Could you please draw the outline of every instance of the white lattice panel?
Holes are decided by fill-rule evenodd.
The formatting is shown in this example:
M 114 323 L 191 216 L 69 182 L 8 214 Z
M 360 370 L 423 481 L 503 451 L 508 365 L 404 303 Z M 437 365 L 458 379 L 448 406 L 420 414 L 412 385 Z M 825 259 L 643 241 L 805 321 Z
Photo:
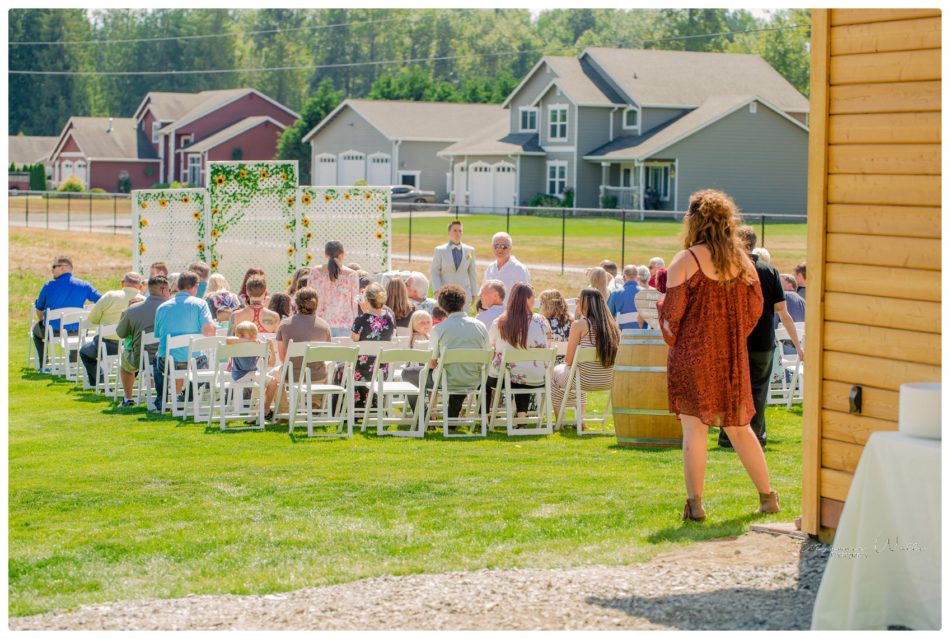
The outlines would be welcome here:
M 132 190 L 133 269 L 146 275 L 148 266 L 154 261 L 164 261 L 171 272 L 180 272 L 195 259 L 206 260 L 206 222 L 208 197 L 206 189 L 164 189 L 160 190 Z
M 210 217 L 211 221 L 210 256 L 212 269 L 225 275 L 235 293 L 238 289 L 249 266 L 264 269 L 270 291 L 282 290 L 299 262 L 299 244 L 296 238 L 296 219 L 297 162 L 209 162 Z
M 390 190 L 385 187 L 323 187 L 305 186 L 298 189 L 298 196 L 301 219 L 302 240 L 306 240 L 308 228 L 310 233 L 308 254 L 310 258 L 302 263 L 324 263 L 323 246 L 328 240 L 340 240 L 345 248 L 347 264 L 355 262 L 369 272 L 391 271 L 391 213 Z

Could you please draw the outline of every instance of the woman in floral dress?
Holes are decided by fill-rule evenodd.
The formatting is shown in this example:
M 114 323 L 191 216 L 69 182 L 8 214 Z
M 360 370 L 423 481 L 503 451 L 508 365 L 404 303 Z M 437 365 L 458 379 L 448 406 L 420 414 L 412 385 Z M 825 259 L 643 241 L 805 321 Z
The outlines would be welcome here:
M 500 376 L 505 373 L 500 368 L 505 351 L 513 349 L 547 348 L 552 342 L 551 329 L 544 317 L 532 312 L 534 293 L 532 286 L 516 282 L 507 298 L 506 312 L 494 320 L 489 330 L 489 345 L 495 352 L 489 370 L 488 385 L 489 389 L 494 389 Z M 527 388 L 536 388 L 545 384 L 546 365 L 542 362 L 530 361 L 510 364 L 508 369 L 511 377 L 511 385 L 512 389 Z M 526 394 L 518 394 L 514 398 L 518 418 L 526 417 L 532 395 Z
M 391 310 L 385 306 L 386 292 L 379 284 L 371 283 L 364 291 L 365 301 L 360 302 L 364 312 L 352 322 L 351 335 L 354 342 L 365 341 L 391 341 L 397 323 Z M 354 381 L 358 384 L 354 392 L 355 407 L 363 408 L 368 387 L 361 385 L 370 383 L 375 361 L 375 356 L 360 355 L 354 371 Z M 339 385 L 342 381 L 342 367 L 335 374 L 335 383 Z M 388 371 L 388 366 L 382 366 L 379 373 L 385 375 Z

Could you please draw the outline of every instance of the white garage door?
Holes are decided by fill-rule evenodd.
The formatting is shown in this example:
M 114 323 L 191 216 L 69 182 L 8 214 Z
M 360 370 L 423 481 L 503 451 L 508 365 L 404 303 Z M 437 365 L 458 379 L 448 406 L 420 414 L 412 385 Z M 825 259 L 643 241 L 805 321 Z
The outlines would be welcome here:
M 391 182 L 391 171 L 390 156 L 386 154 L 375 154 L 369 156 L 368 169 L 368 176 L 366 179 L 369 185 L 389 185 Z
M 364 154 L 356 152 L 347 152 L 340 155 L 339 166 L 339 179 L 338 184 L 341 186 L 352 186 L 357 180 L 366 180 L 366 175 L 365 158 Z
M 514 205 L 514 196 L 516 185 L 516 170 L 514 165 L 506 162 L 502 162 L 494 165 L 493 170 L 494 186 L 493 184 L 494 204 L 495 209 L 503 210 Z
M 469 183 L 469 205 L 474 208 L 476 207 L 486 212 L 491 212 L 490 210 L 493 206 L 493 173 L 491 165 L 483 162 L 476 162 L 470 166 Z
M 316 157 L 316 166 L 313 173 L 313 184 L 319 186 L 333 186 L 337 184 L 337 160 L 335 156 L 328 154 L 323 154 Z

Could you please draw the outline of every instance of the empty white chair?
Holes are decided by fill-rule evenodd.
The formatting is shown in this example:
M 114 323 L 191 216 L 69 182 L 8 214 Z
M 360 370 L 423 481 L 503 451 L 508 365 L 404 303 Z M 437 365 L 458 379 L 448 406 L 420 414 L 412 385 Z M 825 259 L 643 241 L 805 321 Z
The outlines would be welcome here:
M 490 349 L 459 349 L 446 349 L 441 357 L 433 374 L 433 389 L 429 407 L 429 421 L 433 421 L 433 417 L 436 413 L 436 401 L 438 393 L 441 392 L 441 405 L 443 432 L 445 438 L 470 436 L 471 433 L 451 433 L 450 426 L 470 423 L 474 420 L 471 416 L 461 417 L 449 417 L 448 405 L 450 395 L 474 395 L 474 404 L 479 408 L 478 419 L 480 423 L 479 435 L 487 437 L 488 413 L 487 415 L 488 371 L 494 352 Z M 471 387 L 453 386 L 449 384 L 447 370 L 450 366 L 475 365 L 480 366 L 480 380 L 477 386 Z
M 529 349 L 509 349 L 505 351 L 499 369 L 499 376 L 494 396 L 491 414 L 492 418 L 490 427 L 494 429 L 498 413 L 498 407 L 501 396 L 504 395 L 507 434 L 511 436 L 528 435 L 548 435 L 552 433 L 551 403 L 551 375 L 556 356 L 556 348 L 531 348 Z M 545 367 L 545 382 L 542 386 L 527 388 L 512 388 L 509 365 L 523 362 L 542 362 Z M 514 396 L 521 394 L 534 395 L 537 408 L 537 416 L 520 418 L 514 413 Z M 522 426 L 526 424 L 535 424 L 534 428 Z
M 573 392 L 575 400 L 574 411 L 577 435 L 592 434 L 614 434 L 613 430 L 606 430 L 606 424 L 611 408 L 610 398 L 603 414 L 590 414 L 585 412 L 584 393 L 579 364 L 598 362 L 596 347 L 577 347 L 558 413 L 557 428 L 561 429 L 567 421 L 566 416 L 569 397 Z M 589 421 L 602 423 L 603 429 L 594 431 L 586 428 L 584 423 Z M 602 388 L 587 389 L 588 391 L 609 390 L 609 386 Z
M 306 412 L 308 437 L 351 437 L 355 418 L 353 386 L 353 372 L 360 351 L 354 346 L 317 345 L 310 343 L 305 350 L 296 384 L 291 384 L 289 402 L 290 406 L 289 433 L 293 432 L 300 407 Z M 309 364 L 314 362 L 329 362 L 343 367 L 343 384 L 339 385 L 326 382 L 313 383 Z M 323 396 L 317 419 L 314 419 L 313 399 L 315 395 Z M 335 426 L 335 432 L 314 433 L 314 426 Z M 335 410 L 333 404 L 333 397 L 337 399 Z M 288 347 L 288 359 L 290 359 L 290 352 Z
M 217 347 L 212 385 L 211 402 L 207 419 L 209 427 L 216 419 L 221 431 L 254 429 L 263 430 L 265 426 L 264 418 L 265 414 L 264 396 L 267 379 L 268 344 L 264 342 L 243 342 L 232 344 L 222 344 Z M 240 380 L 234 380 L 230 371 L 227 370 L 228 360 L 239 357 L 256 357 L 256 370 L 246 373 Z M 226 426 L 230 420 L 250 420 L 255 418 L 257 423 L 236 427 Z M 245 399 L 245 390 L 250 391 Z
M 387 435 L 417 437 L 423 437 L 426 429 L 425 414 L 425 397 L 424 393 L 428 372 L 427 365 L 431 358 L 431 352 L 413 349 L 389 349 L 380 350 L 374 363 L 373 372 L 366 400 L 362 430 L 366 430 L 375 395 L 378 405 L 375 410 L 378 435 Z M 419 387 L 407 381 L 396 381 L 392 379 L 396 364 L 411 364 L 422 365 L 419 378 Z M 402 406 L 403 414 L 400 418 L 392 415 L 392 399 L 398 397 L 406 400 L 411 396 L 416 396 L 415 411 L 412 417 L 406 416 L 409 408 L 407 400 Z M 410 430 L 385 430 L 385 425 L 410 425 Z M 381 369 L 388 364 L 388 373 L 384 374 Z

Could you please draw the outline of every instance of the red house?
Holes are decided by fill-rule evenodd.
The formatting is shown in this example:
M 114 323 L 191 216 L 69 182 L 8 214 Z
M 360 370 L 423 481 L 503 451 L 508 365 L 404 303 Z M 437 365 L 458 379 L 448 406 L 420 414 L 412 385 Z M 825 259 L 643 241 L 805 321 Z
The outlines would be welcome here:
M 72 117 L 64 128 L 50 156 L 54 187 L 71 175 L 79 177 L 88 188 L 98 187 L 110 191 L 118 191 L 120 181 L 129 180 L 133 189 L 150 188 L 154 183 L 187 182 L 195 186 L 205 186 L 204 165 L 209 160 L 268 160 L 274 158 L 280 133 L 300 116 L 254 89 L 239 89 L 185 93 L 150 92 L 145 97 L 132 118 L 106 118 Z

